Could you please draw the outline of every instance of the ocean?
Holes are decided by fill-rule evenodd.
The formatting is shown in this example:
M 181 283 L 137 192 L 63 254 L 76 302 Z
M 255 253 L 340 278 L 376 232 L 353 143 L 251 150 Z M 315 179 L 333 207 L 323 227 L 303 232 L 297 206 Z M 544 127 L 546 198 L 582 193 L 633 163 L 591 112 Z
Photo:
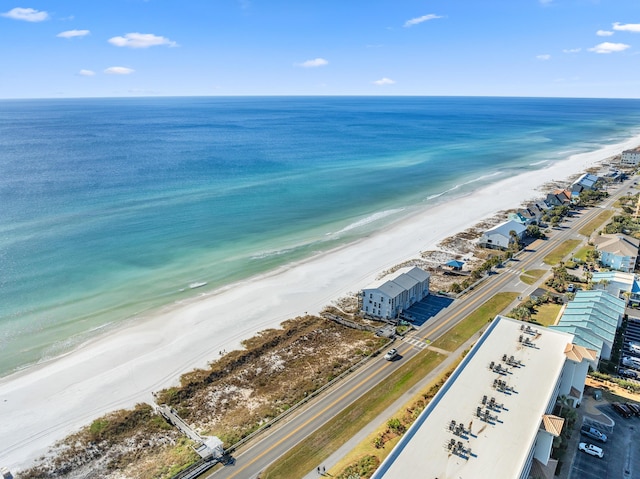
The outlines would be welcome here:
M 0 100 L 0 376 L 68 352 L 77 345 L 128 321 L 136 320 L 161 307 L 252 277 L 363 237 L 417 211 L 471 192 L 489 183 L 630 138 L 640 132 L 640 100 L 428 97 L 196 97 L 170 98 Z

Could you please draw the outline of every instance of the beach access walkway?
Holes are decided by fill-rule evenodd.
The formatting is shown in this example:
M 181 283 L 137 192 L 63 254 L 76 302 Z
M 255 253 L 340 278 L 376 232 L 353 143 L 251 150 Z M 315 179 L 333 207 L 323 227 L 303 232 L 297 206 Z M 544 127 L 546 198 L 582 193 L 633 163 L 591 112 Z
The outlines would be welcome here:
M 186 423 L 178 414 L 174 409 L 166 405 L 160 405 L 154 404 L 156 411 L 164 417 L 168 422 L 176 427 L 186 436 L 198 445 L 193 449 L 199 454 L 202 459 L 219 459 L 224 455 L 223 442 L 218 438 L 214 436 L 201 436 Z

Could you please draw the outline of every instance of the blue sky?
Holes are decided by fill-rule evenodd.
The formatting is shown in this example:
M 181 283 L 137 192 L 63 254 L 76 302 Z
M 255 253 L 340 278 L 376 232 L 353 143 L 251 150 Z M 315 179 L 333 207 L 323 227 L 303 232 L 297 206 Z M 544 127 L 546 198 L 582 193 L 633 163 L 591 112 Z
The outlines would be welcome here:
M 216 95 L 460 95 L 640 98 L 640 0 L 315 0 L 0 0 L 0 98 Z

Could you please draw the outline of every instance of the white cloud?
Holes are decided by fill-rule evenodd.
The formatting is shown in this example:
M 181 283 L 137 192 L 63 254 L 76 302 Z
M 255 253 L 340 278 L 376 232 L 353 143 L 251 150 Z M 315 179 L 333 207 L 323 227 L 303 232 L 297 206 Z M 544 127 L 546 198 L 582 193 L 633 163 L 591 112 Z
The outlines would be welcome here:
M 64 31 L 56 35 L 57 37 L 64 38 L 82 37 L 90 34 L 90 30 L 67 30 L 69 31 Z
M 81 69 L 78 74 L 81 76 L 89 77 L 90 76 L 95 76 L 96 73 L 94 71 L 85 69 Z
M 607 54 L 615 52 L 620 52 L 630 48 L 630 45 L 619 43 L 604 42 L 599 44 L 594 47 L 589 49 L 589 51 L 602 54 Z
M 567 54 L 573 53 L 577 53 L 581 51 L 581 48 L 575 48 L 573 49 L 562 49 L 563 53 L 569 53 Z
M 372 82 L 374 84 L 379 86 L 395 84 L 396 82 L 390 78 L 384 77 L 380 79 Z
M 1 14 L 2 16 L 13 19 L 17 20 L 21 20 L 31 22 L 39 22 L 47 20 L 50 17 L 46 11 L 39 11 L 32 8 L 24 8 L 16 7 L 9 11 Z
M 423 16 L 411 19 L 405 22 L 404 27 L 407 28 L 428 21 L 441 18 L 443 17 L 435 14 L 429 14 Z
M 152 34 L 132 33 L 128 33 L 123 36 L 117 36 L 109 39 L 108 42 L 118 47 L 141 48 L 146 48 L 154 46 L 167 45 L 173 47 L 178 45 L 173 41 L 165 37 Z
M 617 22 L 613 24 L 613 29 L 619 31 L 625 31 L 637 33 L 640 33 L 640 24 L 621 24 Z
M 316 58 L 314 59 L 305 61 L 301 63 L 295 64 L 298 66 L 306 68 L 311 68 L 325 66 L 329 63 L 326 59 L 322 58 Z
M 605 30 L 598 30 L 596 33 L 597 36 L 605 37 L 606 36 L 611 36 L 615 33 L 614 32 Z
M 115 67 L 110 67 L 104 70 L 105 74 L 126 75 L 133 73 L 136 70 L 134 70 L 130 68 L 118 66 L 113 66 Z
M 540 54 L 542 55 L 538 55 L 535 57 L 539 60 L 541 60 L 545 61 L 550 59 L 551 57 L 551 55 L 547 54 Z

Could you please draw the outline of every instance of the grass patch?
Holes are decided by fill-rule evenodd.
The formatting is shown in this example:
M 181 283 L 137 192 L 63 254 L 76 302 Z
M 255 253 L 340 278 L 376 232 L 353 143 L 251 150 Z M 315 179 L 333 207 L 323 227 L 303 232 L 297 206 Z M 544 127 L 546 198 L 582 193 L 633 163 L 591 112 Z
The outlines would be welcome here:
M 548 326 L 554 324 L 557 317 L 562 307 L 562 305 L 549 302 L 543 304 L 536 307 L 536 312 L 532 315 L 531 320 L 539 324 L 544 326 Z
M 260 476 L 264 479 L 288 479 L 292 477 L 303 477 L 334 452 L 359 431 L 379 415 L 405 392 L 412 387 L 444 360 L 445 356 L 430 350 L 424 350 L 404 364 L 375 388 L 364 395 L 311 435 L 289 451 Z
M 542 260 L 547 264 L 554 266 L 558 264 L 576 248 L 581 242 L 580 240 L 571 239 L 563 242 L 548 255 Z
M 611 210 L 604 210 L 595 218 L 588 223 L 584 227 L 579 230 L 579 233 L 583 235 L 588 237 L 608 220 L 610 219 L 614 212 Z
M 521 275 L 519 279 L 524 283 L 530 285 L 534 284 L 537 281 L 548 271 L 544 270 L 536 269 L 534 270 L 530 270 L 526 271 Z
M 497 315 L 501 313 L 518 295 L 518 293 L 507 292 L 503 292 L 495 295 L 438 339 L 432 343 L 432 346 L 449 351 L 454 351 Z
M 594 246 L 588 246 L 588 245 L 579 249 L 573 256 L 574 258 L 578 259 L 583 262 L 587 262 L 587 253 L 594 250 Z

